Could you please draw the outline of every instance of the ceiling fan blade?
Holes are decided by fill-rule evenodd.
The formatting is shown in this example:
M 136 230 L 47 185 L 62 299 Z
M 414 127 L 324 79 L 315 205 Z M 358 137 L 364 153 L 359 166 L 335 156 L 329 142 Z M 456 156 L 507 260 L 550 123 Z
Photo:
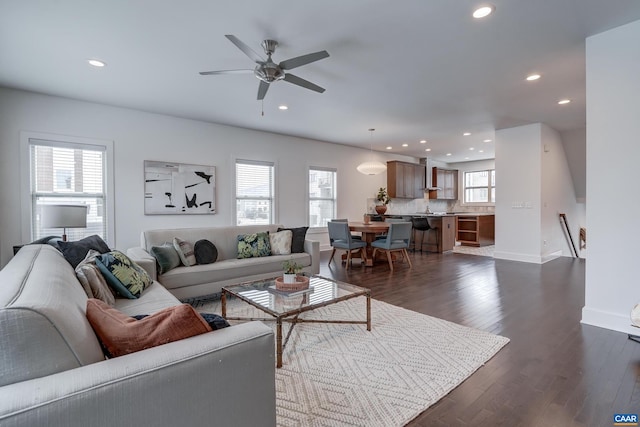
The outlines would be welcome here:
M 321 93 L 325 92 L 325 89 L 306 80 L 292 74 L 288 73 L 284 76 L 284 81 L 315 91 Z
M 200 75 L 206 75 L 227 74 L 238 74 L 253 73 L 254 69 L 234 69 L 230 70 L 226 70 L 210 71 L 199 72 Z
M 266 95 L 267 91 L 269 87 L 269 83 L 263 82 L 265 81 L 260 81 L 257 98 L 257 100 L 263 100 Z
M 279 65 L 282 69 L 287 70 L 293 69 L 297 67 L 311 63 L 325 58 L 329 57 L 329 54 L 326 50 L 317 52 L 293 58 L 280 62 Z
M 265 60 L 247 45 L 236 37 L 232 35 L 224 35 L 229 40 L 241 50 L 252 60 L 257 63 L 265 62 Z

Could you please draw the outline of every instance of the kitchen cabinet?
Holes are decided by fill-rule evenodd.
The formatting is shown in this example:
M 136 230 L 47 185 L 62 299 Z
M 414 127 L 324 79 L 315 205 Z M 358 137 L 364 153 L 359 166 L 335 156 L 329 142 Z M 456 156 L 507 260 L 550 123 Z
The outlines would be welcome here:
M 424 172 L 425 170 L 423 165 L 416 164 L 398 161 L 387 161 L 387 190 L 390 198 L 403 198 L 414 199 L 423 197 L 424 179 Z
M 429 199 L 458 200 L 458 170 L 445 169 L 436 167 L 433 167 L 431 172 L 432 174 L 432 187 L 438 187 L 438 190 L 429 190 Z
M 456 218 L 451 215 L 430 215 L 428 218 L 428 222 L 432 229 L 426 232 L 424 237 L 425 241 L 425 247 L 427 251 L 441 253 L 453 250 L 456 238 Z
M 488 245 L 493 245 L 495 240 L 495 215 L 485 215 L 459 214 L 456 217 L 457 223 L 456 227 L 457 233 L 457 240 L 464 246 L 473 246 L 478 247 Z

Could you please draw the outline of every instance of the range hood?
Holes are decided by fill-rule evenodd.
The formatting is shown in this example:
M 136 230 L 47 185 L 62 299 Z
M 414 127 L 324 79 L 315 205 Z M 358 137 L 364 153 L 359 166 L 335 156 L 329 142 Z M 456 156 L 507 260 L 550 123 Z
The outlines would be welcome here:
M 432 160 L 428 158 L 420 158 L 419 161 L 420 164 L 425 166 L 425 175 L 424 190 L 429 191 L 442 190 L 442 187 L 432 186 L 432 168 L 433 170 Z

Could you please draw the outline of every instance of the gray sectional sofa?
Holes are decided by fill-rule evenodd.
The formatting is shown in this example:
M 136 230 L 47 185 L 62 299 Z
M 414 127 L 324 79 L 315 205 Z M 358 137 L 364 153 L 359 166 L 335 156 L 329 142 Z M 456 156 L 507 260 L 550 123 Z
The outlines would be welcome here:
M 127 255 L 146 270 L 154 278 L 170 291 L 173 295 L 182 300 L 221 292 L 222 287 L 231 284 L 273 277 L 282 274 L 282 263 L 291 259 L 303 267 L 303 271 L 312 274 L 319 274 L 319 241 L 304 240 L 304 252 L 287 255 L 275 255 L 263 257 L 237 259 L 237 235 L 267 231 L 273 234 L 282 225 L 258 225 L 148 230 L 141 233 L 141 246 L 128 249 Z M 208 240 L 216 246 L 218 255 L 217 260 L 211 264 L 188 266 L 180 266 L 160 275 L 157 274 L 155 258 L 150 254 L 152 247 L 172 242 L 175 237 L 193 244 L 202 239 Z
M 106 360 L 96 337 L 85 315 L 87 297 L 71 266 L 57 250 L 48 245 L 30 245 L 22 248 L 0 272 L 0 423 L 1 427 L 24 426 L 186 426 L 209 425 L 232 426 L 275 426 L 275 376 L 274 339 L 272 329 L 260 322 L 248 322 Z M 116 308 L 128 315 L 150 314 L 180 302 L 158 282 L 153 282 L 138 299 L 116 299 Z

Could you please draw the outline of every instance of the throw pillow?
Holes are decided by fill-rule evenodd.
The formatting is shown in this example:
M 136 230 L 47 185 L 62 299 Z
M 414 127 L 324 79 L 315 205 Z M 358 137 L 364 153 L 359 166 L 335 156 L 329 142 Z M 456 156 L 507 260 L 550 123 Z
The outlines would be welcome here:
M 237 258 L 240 259 L 256 257 L 271 256 L 271 250 L 268 231 L 237 236 L 238 248 L 238 254 Z
M 291 230 L 285 230 L 274 233 L 269 233 L 270 244 L 271 248 L 271 255 L 286 255 L 291 254 L 292 232 Z
M 115 305 L 115 296 L 113 290 L 110 288 L 100 270 L 96 264 L 95 257 L 101 254 L 94 250 L 90 250 L 85 258 L 75 269 L 76 275 L 86 293 L 89 298 L 96 298 L 111 306 Z
M 86 316 L 99 339 L 108 357 L 116 357 L 186 338 L 208 332 L 212 330 L 205 320 L 197 313 L 193 307 L 187 304 L 172 306 L 138 320 L 134 319 L 96 299 L 89 299 L 87 303 Z
M 197 241 L 194 245 L 194 254 L 197 265 L 214 263 L 217 260 L 218 254 L 216 246 L 211 242 L 205 239 Z
M 152 283 L 152 279 L 147 272 L 121 252 L 117 251 L 114 251 L 96 256 L 96 263 L 110 287 L 123 297 L 131 299 L 135 299 L 141 294 L 144 289 Z
M 181 265 L 181 261 L 178 253 L 172 243 L 165 243 L 160 246 L 153 246 L 150 251 L 151 255 L 155 258 L 159 267 L 159 274 L 163 274 Z
M 304 252 L 304 242 L 306 237 L 306 233 L 309 227 L 305 227 L 291 228 L 278 228 L 277 232 L 278 231 L 287 230 L 291 230 L 293 234 L 292 237 L 292 242 L 291 253 L 300 253 Z
M 179 256 L 181 261 L 184 266 L 191 266 L 196 264 L 196 259 L 194 254 L 194 250 L 190 243 L 176 237 L 173 240 L 173 245 Z
M 85 258 L 89 250 L 93 249 L 102 254 L 110 251 L 110 249 L 101 237 L 97 235 L 92 235 L 77 241 L 68 242 L 60 241 L 58 243 L 58 247 L 65 258 L 72 266 L 75 269 L 80 262 Z

